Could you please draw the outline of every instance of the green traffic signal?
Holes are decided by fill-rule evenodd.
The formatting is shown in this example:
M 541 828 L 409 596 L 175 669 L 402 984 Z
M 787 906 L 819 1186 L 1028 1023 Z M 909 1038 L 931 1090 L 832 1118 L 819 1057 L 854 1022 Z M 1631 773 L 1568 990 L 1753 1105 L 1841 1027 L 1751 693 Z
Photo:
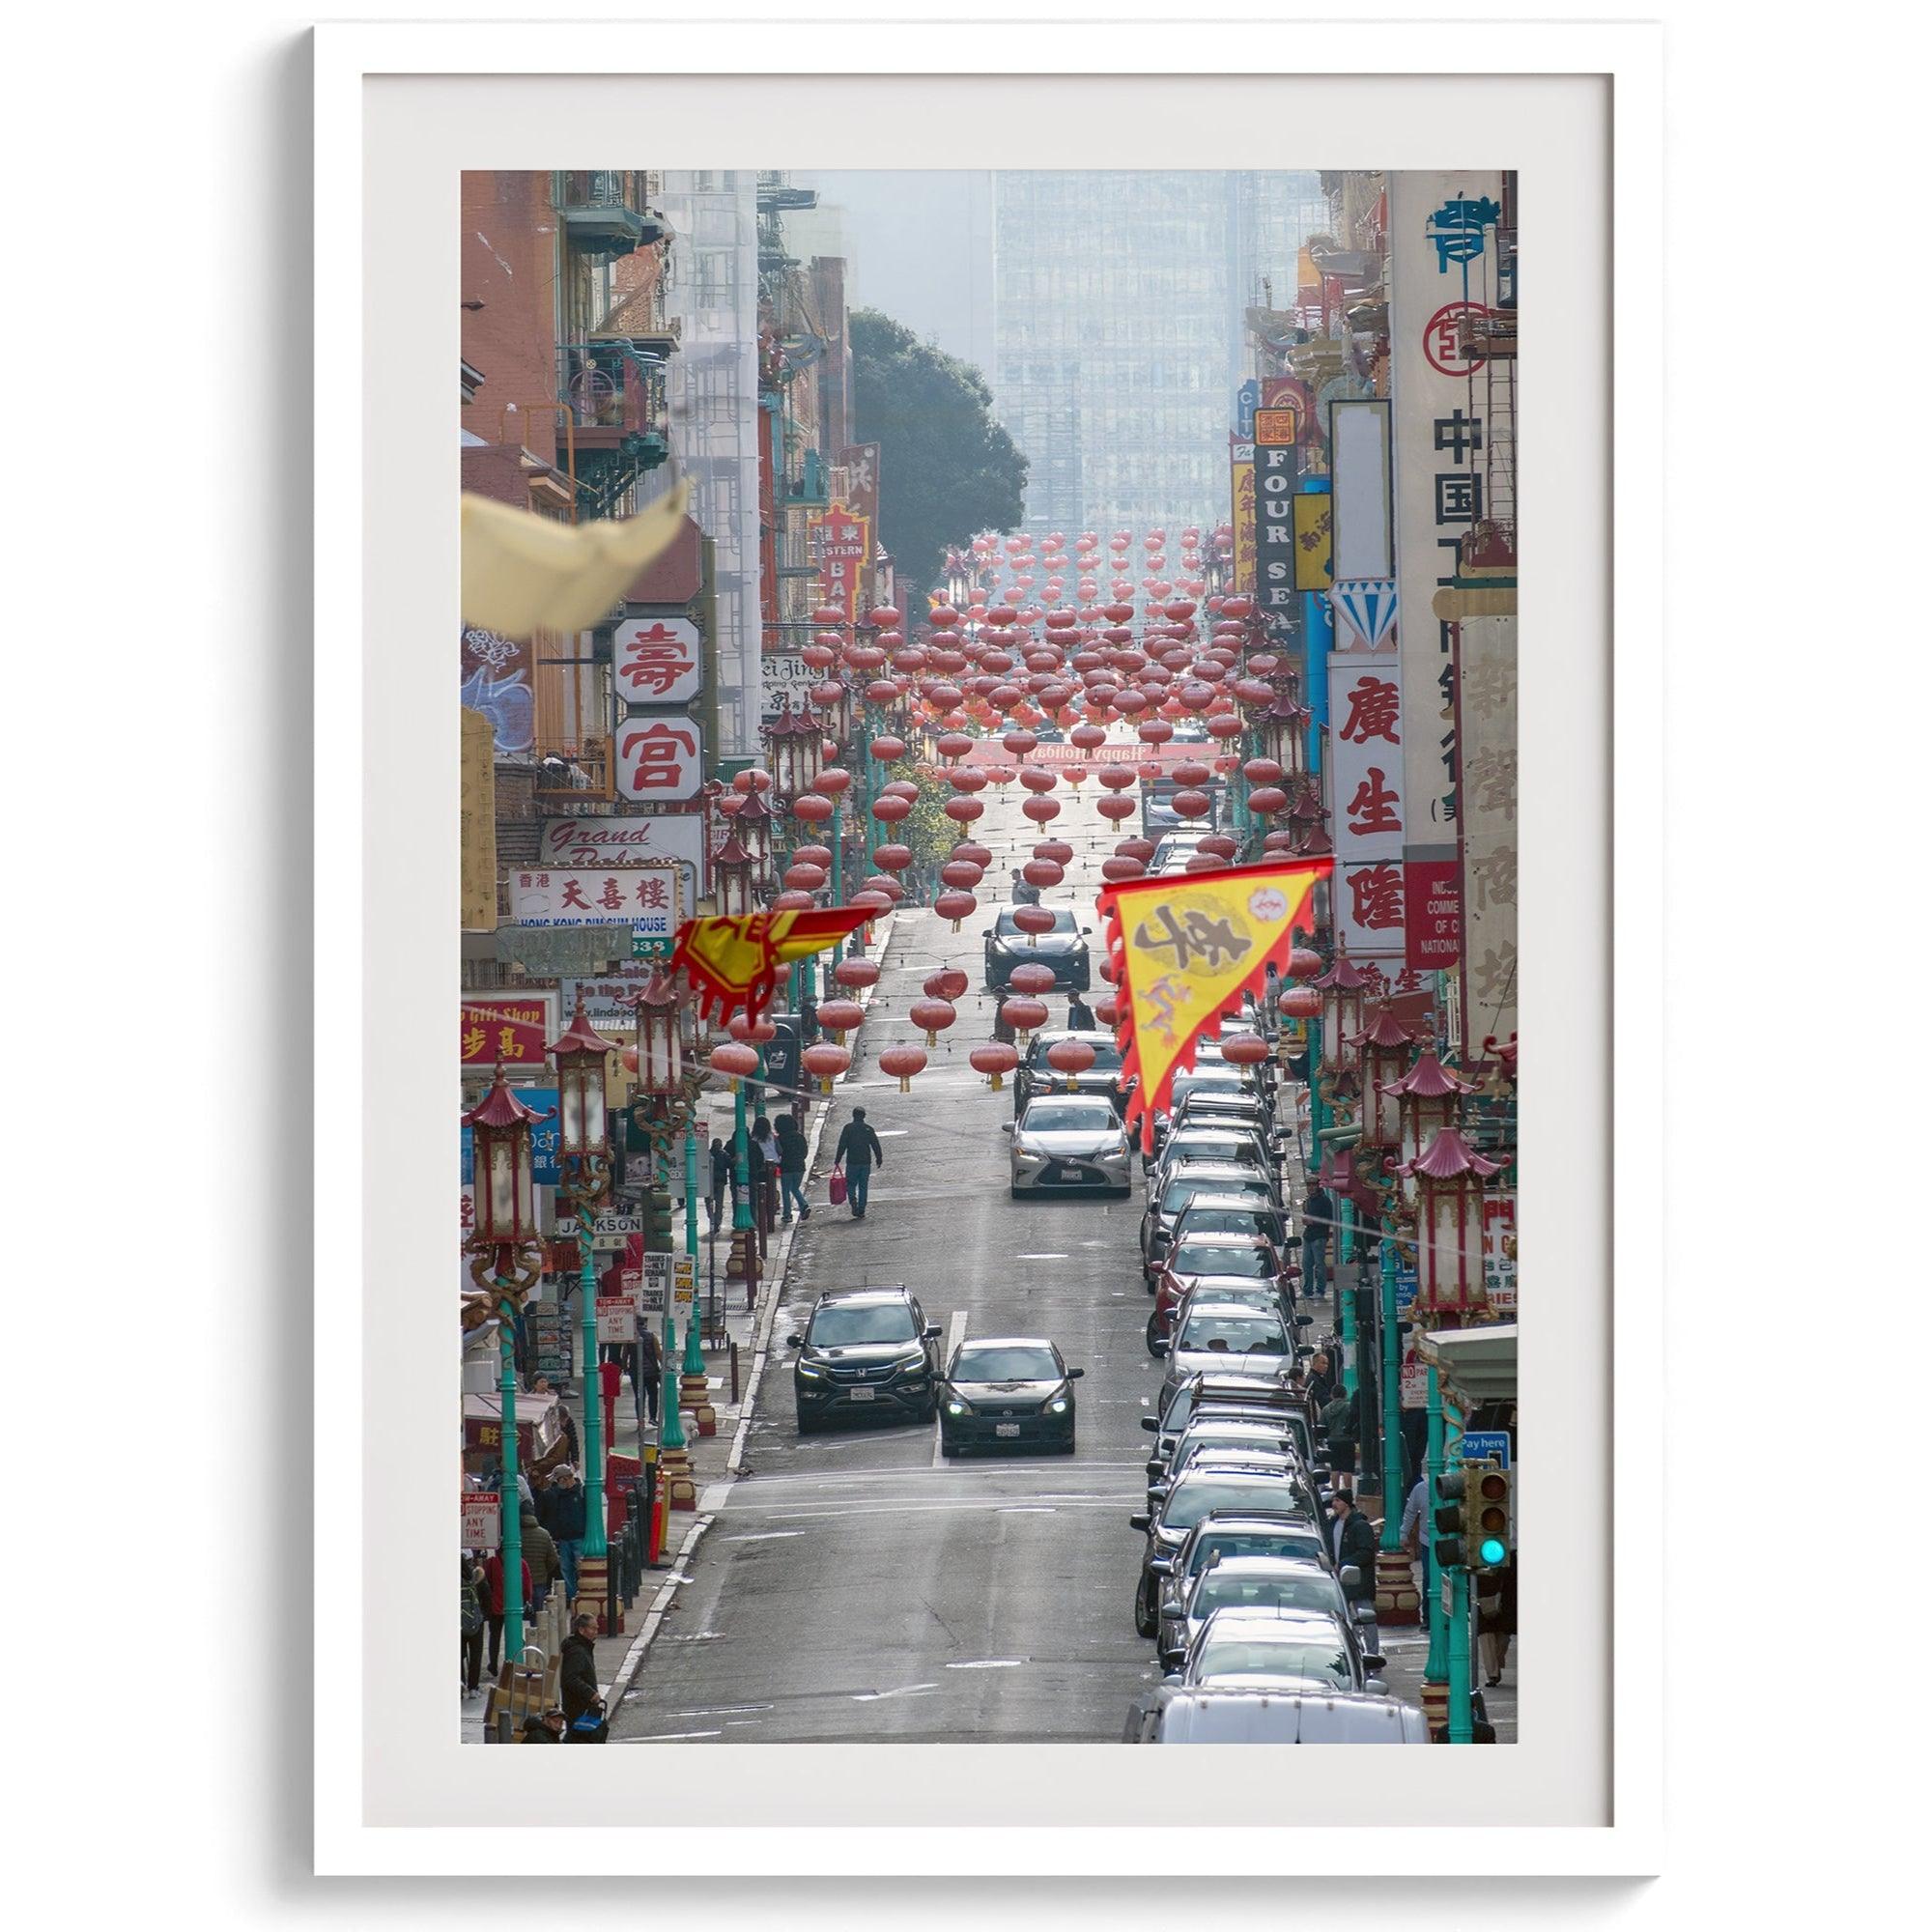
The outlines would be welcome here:
M 1482 1565 L 1490 1567 L 1500 1566 L 1507 1556 L 1507 1545 L 1495 1538 L 1488 1538 L 1483 1541 L 1479 1548 L 1479 1560 Z

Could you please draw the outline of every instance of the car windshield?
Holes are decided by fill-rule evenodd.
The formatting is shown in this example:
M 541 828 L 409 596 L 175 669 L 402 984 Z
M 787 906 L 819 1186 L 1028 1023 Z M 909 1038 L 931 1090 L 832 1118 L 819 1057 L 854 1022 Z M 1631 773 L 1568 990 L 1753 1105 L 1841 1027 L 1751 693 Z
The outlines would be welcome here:
M 1029 1106 L 1023 1121 L 1023 1131 L 1099 1133 L 1118 1129 L 1119 1122 L 1111 1107 L 1106 1105 L 1083 1105 L 1071 1103 L 1037 1103 Z
M 1287 1336 L 1279 1323 L 1264 1317 L 1200 1312 L 1188 1316 L 1176 1346 L 1180 1350 L 1208 1350 L 1239 1354 L 1252 1350 L 1278 1354 L 1287 1353 Z
M 918 1332 L 909 1307 L 904 1302 L 863 1305 L 833 1305 L 819 1309 L 811 1321 L 809 1338 L 810 1346 L 822 1348 L 899 1342 L 914 1340 Z
M 1305 1609 L 1341 1617 L 1345 1612 L 1337 1580 L 1323 1573 L 1285 1573 L 1264 1576 L 1228 1575 L 1221 1568 L 1208 1570 L 1197 1586 L 1189 1607 L 1192 1615 L 1203 1620 L 1216 1608 L 1246 1605 Z
M 1176 1447 L 1173 1464 L 1177 1470 L 1201 1456 L 1211 1462 L 1220 1452 L 1243 1453 L 1254 1450 L 1278 1454 L 1289 1453 L 1284 1446 L 1288 1439 L 1282 1432 L 1245 1428 L 1218 1431 L 1208 1425 L 1200 1435 L 1191 1435 Z
M 1054 923 L 1051 931 L 1060 934 L 1072 934 L 1078 929 L 1072 909 L 1065 906 L 1043 908 L 1052 914 Z M 1008 908 L 1001 911 L 996 921 L 995 931 L 1003 935 L 1014 934 L 1022 929 L 1015 923 L 1013 910 Z
M 1191 1673 L 1197 1683 L 1231 1677 L 1273 1677 L 1325 1680 L 1344 1690 L 1353 1688 L 1347 1650 L 1333 1641 L 1299 1642 L 1263 1639 L 1246 1634 L 1210 1635 L 1202 1645 Z
M 1273 1280 L 1274 1270 L 1269 1257 L 1264 1249 L 1239 1243 L 1183 1239 L 1176 1249 L 1171 1264 L 1175 1273 L 1236 1277 L 1257 1281 Z
M 1258 1201 L 1265 1201 L 1269 1192 L 1264 1180 L 1236 1179 L 1225 1175 L 1193 1177 L 1179 1176 L 1171 1179 L 1163 1191 L 1160 1204 L 1163 1212 L 1172 1215 L 1200 1193 L 1235 1194 Z
M 1050 1349 L 1035 1345 L 1012 1344 L 1005 1345 L 962 1348 L 952 1372 L 954 1380 L 988 1382 L 1059 1379 L 1062 1372 Z
M 1188 1529 L 1211 1511 L 1261 1508 L 1258 1492 L 1263 1487 L 1279 1492 L 1282 1479 L 1269 1475 L 1233 1475 L 1209 1471 L 1186 1475 L 1178 1480 L 1161 1506 L 1161 1526 L 1170 1529 Z
M 1278 1217 L 1249 1208 L 1193 1208 L 1187 1212 L 1184 1223 L 1184 1236 L 1219 1234 L 1250 1235 L 1270 1236 L 1278 1232 Z
M 1223 1561 L 1235 1556 L 1266 1555 L 1302 1557 L 1321 1560 L 1324 1552 L 1321 1533 L 1312 1527 L 1304 1531 L 1274 1529 L 1263 1531 L 1207 1531 L 1198 1540 L 1190 1564 L 1191 1575 L 1203 1571 L 1217 1552 Z

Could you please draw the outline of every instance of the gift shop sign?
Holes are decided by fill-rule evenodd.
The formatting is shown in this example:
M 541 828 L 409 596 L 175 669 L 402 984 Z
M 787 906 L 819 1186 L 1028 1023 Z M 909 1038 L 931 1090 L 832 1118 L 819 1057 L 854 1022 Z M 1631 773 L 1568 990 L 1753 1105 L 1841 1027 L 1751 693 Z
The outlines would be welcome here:
M 461 1010 L 461 1064 L 488 1068 L 500 1061 L 507 1069 L 522 1066 L 544 1069 L 549 1040 L 558 1033 L 554 994 L 541 992 L 512 997 L 463 1000 Z

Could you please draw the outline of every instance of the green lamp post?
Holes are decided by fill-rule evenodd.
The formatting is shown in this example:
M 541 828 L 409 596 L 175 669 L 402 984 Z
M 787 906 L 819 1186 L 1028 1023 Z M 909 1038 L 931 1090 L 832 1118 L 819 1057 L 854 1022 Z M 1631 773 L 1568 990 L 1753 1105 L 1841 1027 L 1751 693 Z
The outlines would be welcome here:
M 498 1323 L 501 1448 L 500 1546 L 504 1576 L 506 1656 L 520 1660 L 524 1645 L 521 1579 L 522 1562 L 515 1328 L 525 1300 L 542 1278 L 544 1253 L 534 1207 L 532 1124 L 551 1116 L 528 1107 L 510 1091 L 498 1062 L 491 1087 L 478 1105 L 460 1118 L 475 1136 L 476 1225 L 468 1244 L 470 1276 Z

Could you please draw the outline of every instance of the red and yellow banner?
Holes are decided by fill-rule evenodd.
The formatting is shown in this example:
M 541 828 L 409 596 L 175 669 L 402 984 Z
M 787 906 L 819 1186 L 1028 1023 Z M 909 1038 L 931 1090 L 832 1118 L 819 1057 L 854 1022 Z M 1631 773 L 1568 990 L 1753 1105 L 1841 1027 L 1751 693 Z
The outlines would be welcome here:
M 1152 1151 L 1155 1115 L 1168 1106 L 1174 1075 L 1192 1068 L 1197 1040 L 1219 1036 L 1223 1014 L 1246 993 L 1263 991 L 1268 963 L 1285 969 L 1296 930 L 1313 928 L 1313 888 L 1332 871 L 1330 859 L 1315 859 L 1258 865 L 1177 877 L 1165 876 L 1108 887 L 1099 895 L 1122 1017 L 1119 1032 L 1125 1074 L 1139 1077 L 1127 1121 L 1140 1125 L 1144 1149 Z
M 780 968 L 833 945 L 874 916 L 866 907 L 694 919 L 680 925 L 670 963 L 673 970 L 682 970 L 697 995 L 700 1012 L 710 1008 L 721 1022 L 742 1008 L 750 1018 L 757 1019 L 773 994 Z

